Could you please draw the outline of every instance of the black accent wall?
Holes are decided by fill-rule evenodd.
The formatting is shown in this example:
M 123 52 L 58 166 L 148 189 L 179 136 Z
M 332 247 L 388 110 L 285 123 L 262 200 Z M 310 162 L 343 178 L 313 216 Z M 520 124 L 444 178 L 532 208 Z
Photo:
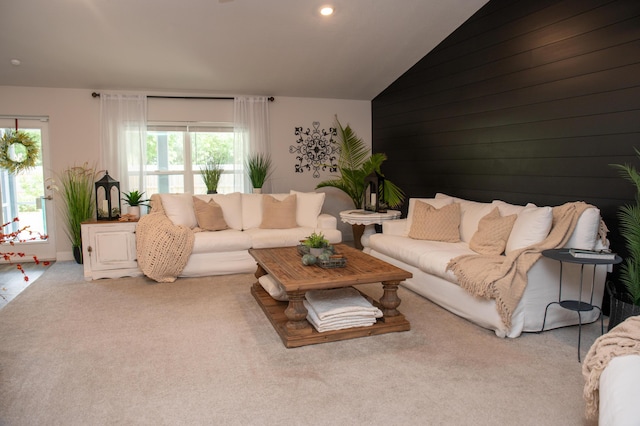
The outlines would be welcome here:
M 383 165 L 384 175 L 405 190 L 409 197 L 428 197 L 440 192 L 478 201 L 498 199 L 517 204 L 558 205 L 568 201 L 582 200 L 599 207 L 608 226 L 613 249 L 621 252 L 616 221 L 617 207 L 633 200 L 635 193 L 632 185 L 621 179 L 609 163 L 630 163 L 640 165 L 633 148 L 640 147 L 640 0 L 491 0 L 456 31 L 372 101 L 373 151 L 386 153 L 389 158 Z

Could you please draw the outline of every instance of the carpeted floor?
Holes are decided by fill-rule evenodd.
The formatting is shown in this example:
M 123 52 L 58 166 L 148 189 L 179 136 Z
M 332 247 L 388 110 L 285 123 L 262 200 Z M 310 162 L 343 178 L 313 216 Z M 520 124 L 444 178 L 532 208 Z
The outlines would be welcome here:
M 80 265 L 70 262 L 58 262 L 0 311 L 0 425 L 261 425 L 284 424 L 309 425 L 584 425 L 583 381 L 577 359 L 577 327 L 525 335 L 517 339 L 502 339 L 449 313 L 405 289 L 400 289 L 401 310 L 413 324 L 411 331 L 287 350 L 248 291 L 255 279 L 252 274 L 180 280 L 170 284 L 158 284 L 141 277 L 84 282 Z M 583 327 L 583 356 L 600 331 L 598 323 Z M 375 284 L 363 288 L 375 298 L 382 292 Z

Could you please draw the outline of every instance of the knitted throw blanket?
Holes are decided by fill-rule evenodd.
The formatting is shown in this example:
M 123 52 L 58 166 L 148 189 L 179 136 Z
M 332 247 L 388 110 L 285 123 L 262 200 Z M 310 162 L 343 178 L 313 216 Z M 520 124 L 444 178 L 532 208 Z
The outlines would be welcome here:
M 460 286 L 473 295 L 487 299 L 495 299 L 497 309 L 504 324 L 509 328 L 511 324 L 511 317 L 524 292 L 527 282 L 527 272 L 540 257 L 543 250 L 563 247 L 569 239 L 581 214 L 591 206 L 583 202 L 573 202 L 552 208 L 553 216 L 552 227 L 546 239 L 540 243 L 510 252 L 507 256 L 497 255 L 462 255 L 451 260 L 447 266 L 447 270 L 452 270 L 456 276 Z
M 584 361 L 582 367 L 582 373 L 585 380 L 585 384 L 583 392 L 583 396 L 586 402 L 586 409 L 585 414 L 588 419 L 597 419 L 599 408 L 599 380 L 603 371 L 608 364 L 614 357 L 628 355 L 640 355 L 640 316 L 634 316 L 628 318 L 607 333 L 599 337 L 590 348 Z
M 156 211 L 140 218 L 136 230 L 136 245 L 138 264 L 144 274 L 157 282 L 173 282 L 184 268 L 192 251 L 195 239 L 192 230 L 184 226 L 176 226 L 163 212 Z

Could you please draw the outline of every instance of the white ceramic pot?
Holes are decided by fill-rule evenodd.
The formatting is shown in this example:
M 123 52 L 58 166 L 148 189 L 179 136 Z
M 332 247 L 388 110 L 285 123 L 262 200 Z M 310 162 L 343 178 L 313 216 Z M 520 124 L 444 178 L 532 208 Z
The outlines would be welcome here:
M 262 188 L 253 188 L 253 193 L 256 194 L 261 194 L 262 192 Z
M 128 213 L 129 214 L 135 216 L 136 218 L 140 218 L 140 206 L 129 206 L 127 211 Z

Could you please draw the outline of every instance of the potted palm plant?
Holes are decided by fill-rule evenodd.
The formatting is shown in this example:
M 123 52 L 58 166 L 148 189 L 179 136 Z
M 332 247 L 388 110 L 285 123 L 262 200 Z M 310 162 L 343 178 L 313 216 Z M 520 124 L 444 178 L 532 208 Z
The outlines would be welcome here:
M 143 199 L 144 193 L 137 190 L 133 190 L 128 193 L 123 193 L 124 197 L 121 199 L 129 205 L 128 214 L 132 215 L 138 218 L 140 217 L 140 206 L 148 206 L 149 199 Z
M 343 127 L 336 116 L 336 125 L 340 151 L 337 166 L 340 177 L 318 183 L 316 188 L 325 187 L 335 187 L 346 193 L 352 200 L 356 209 L 364 208 L 366 188 L 366 178 L 374 172 L 383 177 L 381 170 L 381 165 L 387 159 L 386 154 L 382 153 L 371 154 L 368 148 L 349 126 Z M 393 208 L 401 206 L 404 200 L 404 192 L 389 180 L 385 180 L 385 184 L 382 188 L 383 193 L 378 195 L 382 197 L 386 205 Z
M 223 160 L 216 158 L 209 158 L 201 169 L 202 178 L 204 182 L 207 189 L 207 194 L 217 194 L 217 187 L 224 169 L 222 167 Z
M 255 193 L 259 193 L 270 173 L 271 172 L 272 162 L 270 155 L 261 153 L 256 153 L 250 155 L 246 160 L 245 164 L 249 178 L 252 184 Z
M 611 165 L 618 170 L 623 178 L 631 182 L 636 188 L 635 203 L 621 206 L 618 211 L 620 233 L 624 240 L 627 253 L 620 269 L 620 277 L 621 286 L 615 286 L 610 282 L 606 284 L 610 295 L 610 311 L 609 330 L 630 316 L 640 315 L 640 174 L 634 166 L 626 164 L 615 164 Z M 636 155 L 640 158 L 640 151 L 635 149 Z
M 98 172 L 94 166 L 89 166 L 87 162 L 80 166 L 75 166 L 67 168 L 57 176 L 60 183 L 60 187 L 55 186 L 61 193 L 63 204 L 62 211 L 65 221 L 65 231 L 71 242 L 74 257 L 77 263 L 82 263 L 82 254 L 81 223 L 92 218 L 95 212 L 94 185 Z

